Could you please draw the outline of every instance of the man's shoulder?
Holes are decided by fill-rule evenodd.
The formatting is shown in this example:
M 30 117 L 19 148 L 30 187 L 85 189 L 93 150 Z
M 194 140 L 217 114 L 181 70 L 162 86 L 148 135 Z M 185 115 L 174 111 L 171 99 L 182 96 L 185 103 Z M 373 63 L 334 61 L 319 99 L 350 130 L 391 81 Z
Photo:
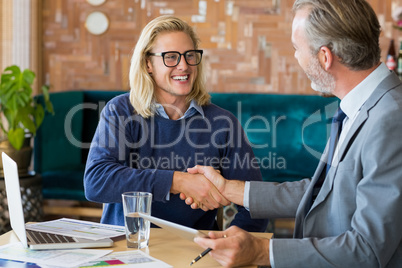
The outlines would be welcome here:
M 374 128 L 380 128 L 384 133 L 386 130 L 391 131 L 402 131 L 402 84 L 395 87 L 388 89 L 377 89 L 369 99 L 366 104 L 367 108 L 367 120 L 366 125 L 370 125 Z
M 130 102 L 129 97 L 129 93 L 124 93 L 119 95 L 118 95 L 112 98 L 108 103 L 109 104 L 116 104 Z
M 398 113 L 398 114 L 402 116 L 402 83 L 401 83 L 396 86 L 391 88 L 385 89 L 381 89 L 382 91 L 383 92 L 379 91 L 378 94 L 372 94 L 372 98 L 371 102 L 373 103 L 373 108 L 376 108 L 382 110 L 383 112 L 387 111 L 391 112 L 394 111 Z
M 120 95 L 118 95 L 114 97 L 110 100 L 107 103 L 108 106 L 114 105 L 116 108 L 128 107 L 132 107 L 129 97 L 129 93 L 124 93 Z
M 114 97 L 106 103 L 105 109 L 113 113 L 114 112 L 126 114 L 126 113 L 130 115 L 134 112 L 133 107 L 130 102 L 129 95 L 129 93 L 124 93 L 122 94 Z
M 228 110 L 225 109 L 212 103 L 210 103 L 210 104 L 202 106 L 203 109 L 206 116 L 219 116 L 226 115 L 233 119 L 236 118 L 234 114 Z

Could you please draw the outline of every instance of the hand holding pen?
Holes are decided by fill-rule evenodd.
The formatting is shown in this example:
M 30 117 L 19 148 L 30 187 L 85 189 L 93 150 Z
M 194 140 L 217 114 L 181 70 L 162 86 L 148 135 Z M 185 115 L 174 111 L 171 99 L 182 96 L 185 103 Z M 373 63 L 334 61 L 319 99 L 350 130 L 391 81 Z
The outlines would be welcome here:
M 250 233 L 234 225 L 223 231 L 219 231 L 217 232 L 211 231 L 207 234 L 209 238 L 195 237 L 193 241 L 203 248 L 212 248 L 209 254 L 211 258 L 215 259 L 220 265 L 227 267 L 249 265 L 270 266 L 270 256 L 269 254 L 270 238 L 264 237 Z
M 203 257 L 209 253 L 212 249 L 210 248 L 208 248 L 198 255 L 195 259 L 194 258 L 190 264 L 190 266 L 197 262 L 198 261 Z M 224 235 L 223 236 L 222 238 L 226 238 L 228 236 Z

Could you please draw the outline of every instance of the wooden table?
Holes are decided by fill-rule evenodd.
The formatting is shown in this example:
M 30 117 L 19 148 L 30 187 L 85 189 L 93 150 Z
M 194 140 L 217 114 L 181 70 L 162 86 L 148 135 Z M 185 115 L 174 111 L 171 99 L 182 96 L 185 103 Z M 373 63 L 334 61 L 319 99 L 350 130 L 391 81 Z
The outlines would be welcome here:
M 149 255 L 175 267 L 189 267 L 192 260 L 204 250 L 197 244 L 191 241 L 185 240 L 161 228 L 151 228 L 149 247 L 141 250 Z M 222 266 L 208 255 L 197 262 L 192 267 L 197 268 L 206 267 L 210 268 L 215 267 L 220 267 Z M 19 241 L 13 231 L 11 231 L 0 236 L 0 245 L 2 245 Z M 123 239 L 115 242 L 112 248 L 115 252 L 134 250 L 127 248 L 125 239 Z M 260 237 L 271 238 L 273 234 L 269 233 L 252 233 L 255 235 Z M 247 266 L 250 267 L 257 267 L 255 266 Z

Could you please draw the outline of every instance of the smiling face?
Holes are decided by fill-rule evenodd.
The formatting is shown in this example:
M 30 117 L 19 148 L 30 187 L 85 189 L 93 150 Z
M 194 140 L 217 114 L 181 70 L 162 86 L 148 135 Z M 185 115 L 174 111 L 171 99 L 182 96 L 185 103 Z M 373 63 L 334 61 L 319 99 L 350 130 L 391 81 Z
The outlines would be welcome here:
M 166 67 L 163 62 L 163 58 L 160 56 L 151 56 L 147 62 L 147 69 L 149 73 L 151 73 L 156 85 L 155 92 L 156 99 L 160 103 L 173 103 L 179 101 L 185 101 L 186 96 L 191 92 L 195 80 L 197 76 L 197 66 L 189 66 L 186 62 L 182 54 L 179 65 L 172 67 Z M 153 47 L 151 51 L 153 53 L 159 53 L 169 51 L 175 51 L 183 53 L 189 50 L 194 50 L 195 48 L 191 38 L 185 32 L 166 32 L 164 33 L 160 33 L 156 39 Z

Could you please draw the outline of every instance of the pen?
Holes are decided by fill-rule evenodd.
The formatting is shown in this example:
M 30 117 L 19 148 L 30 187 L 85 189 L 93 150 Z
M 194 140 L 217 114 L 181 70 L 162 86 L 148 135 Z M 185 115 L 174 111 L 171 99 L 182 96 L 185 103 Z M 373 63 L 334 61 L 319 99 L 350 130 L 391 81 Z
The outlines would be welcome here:
M 205 250 L 193 260 L 190 264 L 190 266 L 194 264 L 194 263 L 198 261 L 212 250 L 211 248 L 208 248 Z

